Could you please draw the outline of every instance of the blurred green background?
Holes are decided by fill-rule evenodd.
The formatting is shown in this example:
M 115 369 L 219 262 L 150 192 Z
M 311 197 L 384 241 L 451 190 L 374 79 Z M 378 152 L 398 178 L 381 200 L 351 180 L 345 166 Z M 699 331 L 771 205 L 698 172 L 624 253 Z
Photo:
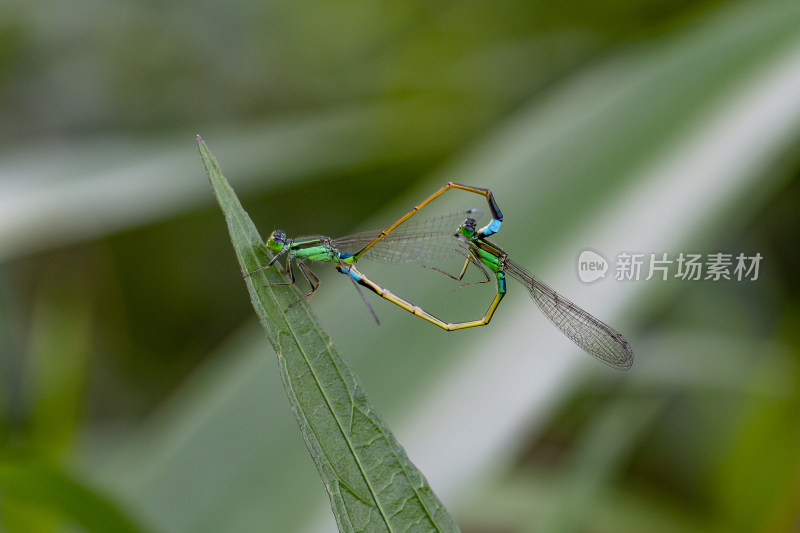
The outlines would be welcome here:
M 516 284 L 490 326 L 448 335 L 373 297 L 382 325 L 376 328 L 350 284 L 324 265 L 315 269 L 324 284 L 311 303 L 363 381 L 367 392 L 465 533 L 549 531 L 796 531 L 800 526 L 800 284 L 797 280 L 800 233 L 800 4 L 796 0 L 734 1 L 424 2 L 123 2 L 7 0 L 0 5 L 0 529 L 11 532 L 110 531 L 194 532 L 329 531 L 334 527 L 325 494 L 284 396 L 272 351 L 259 328 L 195 146 L 195 134 L 202 134 L 263 235 L 278 227 L 293 235 L 320 233 L 336 236 L 388 223 L 449 180 L 492 188 L 506 218 L 497 242 L 558 290 L 624 333 L 635 348 L 636 364 L 625 374 L 586 357 L 550 325 Z M 576 258 L 587 247 L 613 258 L 618 252 L 762 254 L 758 281 L 577 281 Z M 413 266 L 386 272 L 365 264 L 384 284 L 424 294 L 442 280 Z M 475 197 L 453 194 L 431 209 L 484 207 Z

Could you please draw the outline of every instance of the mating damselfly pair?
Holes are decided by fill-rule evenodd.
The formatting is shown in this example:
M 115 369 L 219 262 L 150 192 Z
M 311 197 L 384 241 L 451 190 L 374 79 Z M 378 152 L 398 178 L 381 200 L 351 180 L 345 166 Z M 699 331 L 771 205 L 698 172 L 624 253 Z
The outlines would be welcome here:
M 335 239 L 319 236 L 290 239 L 280 230 L 274 231 L 264 245 L 276 254 L 267 265 L 245 275 L 248 276 L 270 267 L 285 255 L 285 271 L 290 281 L 271 285 L 292 285 L 296 283 L 295 264 L 312 289 L 295 303 L 310 298 L 319 287 L 320 281 L 305 262 L 329 262 L 335 264 L 337 270 L 351 278 L 377 323 L 377 317 L 358 286 L 363 287 L 419 317 L 448 331 L 487 325 L 507 291 L 506 282 L 507 275 L 524 285 L 539 308 L 554 325 L 585 351 L 612 366 L 621 369 L 629 369 L 633 362 L 633 352 L 627 340 L 618 332 L 557 293 L 535 276 L 510 259 L 507 253 L 486 238 L 499 231 L 503 216 L 490 190 L 449 182 L 383 231 L 363 232 Z M 448 323 L 395 294 L 367 277 L 356 268 L 356 263 L 363 258 L 385 262 L 429 264 L 442 255 L 455 253 L 462 255 L 464 262 L 460 272 L 452 273 L 442 269 L 433 269 L 460 283 L 471 264 L 486 278 L 474 283 L 496 283 L 496 294 L 482 318 L 464 322 Z M 474 209 L 420 220 L 412 218 L 426 205 L 451 189 L 459 189 L 484 196 L 489 206 L 491 221 L 479 230 L 475 223 L 482 213 Z

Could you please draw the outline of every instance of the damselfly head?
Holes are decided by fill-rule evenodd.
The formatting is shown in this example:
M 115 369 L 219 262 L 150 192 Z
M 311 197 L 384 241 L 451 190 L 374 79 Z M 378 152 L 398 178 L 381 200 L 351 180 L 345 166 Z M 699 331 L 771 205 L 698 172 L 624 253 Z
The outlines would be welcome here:
M 279 252 L 286 246 L 287 240 L 286 234 L 280 230 L 274 230 L 271 234 L 265 244 L 267 248 L 275 252 Z
M 474 236 L 476 232 L 476 220 L 472 218 L 467 218 L 464 223 L 459 226 L 457 234 L 461 234 L 465 237 L 470 238 Z

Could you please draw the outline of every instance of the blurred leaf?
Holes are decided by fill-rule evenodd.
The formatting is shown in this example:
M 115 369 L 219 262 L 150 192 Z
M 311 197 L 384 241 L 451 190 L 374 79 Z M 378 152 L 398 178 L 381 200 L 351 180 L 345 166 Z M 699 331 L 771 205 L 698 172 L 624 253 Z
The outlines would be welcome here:
M 413 465 L 368 400 L 359 382 L 305 302 L 284 310 L 301 296 L 297 288 L 280 287 L 276 290 L 265 283 L 286 283 L 276 267 L 245 279 L 254 308 L 278 356 L 282 380 L 305 441 L 331 499 L 331 503 L 340 531 L 457 531 L 455 524 L 431 490 L 423 476 Z M 250 272 L 260 267 L 265 259 L 263 243 L 255 227 L 243 209 L 204 142 L 198 136 L 198 145 L 217 199 L 225 215 L 232 241 L 243 272 Z
M 192 171 L 196 162 L 183 151 L 181 136 L 172 134 L 149 138 L 145 140 L 120 137 L 72 140 L 65 143 L 45 142 L 0 151 L 0 263 L 55 247 L 80 242 L 189 211 L 208 201 L 207 192 L 197 184 Z M 218 149 L 231 159 L 230 167 L 241 177 L 243 191 L 251 192 L 326 175 L 341 170 L 413 162 L 440 156 L 464 139 L 465 131 L 447 119 L 452 110 L 428 101 L 395 101 L 390 105 L 367 104 L 331 108 L 309 116 L 299 115 L 268 120 L 258 125 L 229 125 L 215 128 Z M 153 187 L 159 187 L 160 195 L 152 196 Z M 416 134 L 403 135 L 410 130 Z
M 795 387 L 790 396 L 760 395 L 749 396 L 742 410 L 741 425 L 733 433 L 729 441 L 729 448 L 717 466 L 715 480 L 718 497 L 717 503 L 721 508 L 730 530 L 736 529 L 744 531 L 789 531 L 797 527 L 798 470 L 800 470 L 800 422 L 800 397 Z M 773 383 L 766 371 L 752 373 L 750 381 L 767 385 Z M 796 368 L 790 374 L 796 384 L 800 381 Z
M 62 518 L 91 532 L 104 533 L 141 533 L 147 530 L 136 524 L 111 502 L 107 499 L 49 463 L 35 460 L 6 459 L 0 459 L 0 523 L 4 522 L 11 532 L 29 533 L 33 531 L 51 531 L 51 521 L 57 517 Z
M 560 503 L 552 509 L 555 526 L 552 531 L 566 532 L 586 530 L 592 522 L 591 517 L 596 515 L 599 509 L 596 504 L 606 490 L 621 473 L 635 445 L 664 409 L 665 400 L 661 398 L 631 399 L 625 397 L 612 401 L 612 405 L 602 410 L 580 437 L 569 465 L 565 473 L 565 480 L 569 482 L 570 488 L 563 496 Z
M 81 410 L 87 371 L 87 362 L 91 344 L 92 326 L 91 290 L 83 272 L 75 272 L 74 265 L 62 265 L 50 269 L 60 271 L 61 277 L 45 276 L 36 302 L 30 340 L 31 351 L 29 375 L 30 388 L 28 396 L 31 404 L 31 440 L 36 450 L 56 459 L 68 451 L 81 418 Z
M 516 467 L 500 479 L 482 485 L 479 497 L 463 512 L 464 530 L 469 526 L 471 531 L 527 533 L 562 532 L 550 520 L 554 509 L 564 505 L 564 496 L 582 489 L 574 484 L 583 482 L 571 476 L 565 477 L 548 469 Z M 592 523 L 579 531 L 612 531 L 616 533 L 639 533 L 643 531 L 650 533 L 708 533 L 716 530 L 705 511 L 682 506 L 657 493 L 649 493 L 636 486 L 607 485 L 602 493 L 596 495 L 592 502 Z M 581 513 L 581 508 L 571 508 L 577 513 Z

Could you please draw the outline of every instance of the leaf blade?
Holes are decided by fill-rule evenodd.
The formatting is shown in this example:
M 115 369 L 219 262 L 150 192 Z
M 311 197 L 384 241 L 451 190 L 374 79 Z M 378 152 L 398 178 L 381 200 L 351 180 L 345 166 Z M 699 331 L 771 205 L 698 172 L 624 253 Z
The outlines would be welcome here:
M 303 302 L 288 308 L 300 295 L 296 287 L 274 287 L 266 284 L 285 282 L 277 269 L 268 269 L 245 279 L 253 306 L 277 355 L 283 384 L 304 439 L 328 493 L 337 523 L 341 531 L 458 531 L 457 527 L 422 475 L 412 463 L 370 403 L 358 379 L 336 348 L 330 336 L 319 323 L 308 305 Z M 204 141 L 198 135 L 198 146 L 216 197 L 225 215 L 234 248 L 243 272 L 253 271 L 269 259 L 259 234 L 238 200 Z

